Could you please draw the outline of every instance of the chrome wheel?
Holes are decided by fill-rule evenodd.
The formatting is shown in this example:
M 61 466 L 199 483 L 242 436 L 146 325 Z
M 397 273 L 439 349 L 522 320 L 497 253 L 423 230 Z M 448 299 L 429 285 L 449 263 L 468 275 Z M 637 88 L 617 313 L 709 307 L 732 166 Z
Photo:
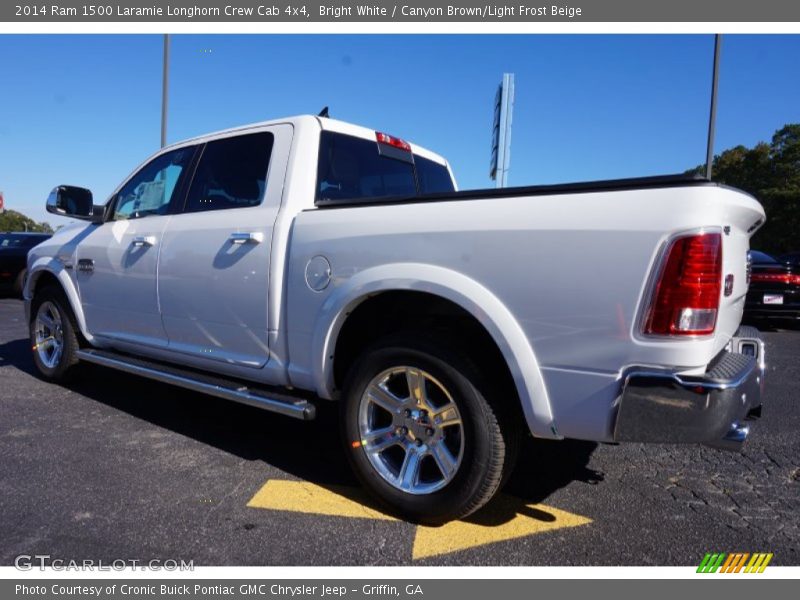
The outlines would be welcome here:
M 460 412 L 452 397 L 443 385 L 427 372 L 417 368 L 403 366 L 382 371 L 370 381 L 361 397 L 358 409 L 358 421 L 360 436 L 360 445 L 372 466 L 383 479 L 398 490 L 415 495 L 429 494 L 441 489 L 453 480 L 461 464 L 464 452 L 464 430 Z
M 63 353 L 64 345 L 62 323 L 62 317 L 56 305 L 49 301 L 45 301 L 40 306 L 36 315 L 34 327 L 34 349 L 43 365 L 50 370 L 57 367 Z

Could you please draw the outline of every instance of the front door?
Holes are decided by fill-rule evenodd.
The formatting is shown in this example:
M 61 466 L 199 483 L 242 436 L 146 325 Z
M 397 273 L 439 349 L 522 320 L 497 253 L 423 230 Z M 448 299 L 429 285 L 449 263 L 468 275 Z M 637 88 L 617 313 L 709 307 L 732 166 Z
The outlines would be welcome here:
M 77 262 L 73 265 L 88 329 L 92 335 L 112 341 L 116 340 L 164 347 L 167 341 L 159 309 L 156 278 L 158 259 L 165 231 L 174 203 L 178 201 L 195 148 L 190 147 L 176 150 L 157 156 L 132 176 L 113 198 L 107 222 L 95 227 L 77 246 Z

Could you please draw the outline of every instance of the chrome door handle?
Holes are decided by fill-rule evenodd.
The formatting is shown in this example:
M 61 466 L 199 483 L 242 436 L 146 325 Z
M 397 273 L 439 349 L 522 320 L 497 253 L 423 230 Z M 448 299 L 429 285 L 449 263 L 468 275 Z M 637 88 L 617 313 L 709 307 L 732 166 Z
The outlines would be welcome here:
M 250 243 L 257 244 L 263 241 L 264 237 L 263 232 L 236 232 L 229 235 L 229 240 L 234 244 L 240 244 Z
M 135 236 L 132 243 L 134 247 L 138 247 L 151 246 L 155 245 L 156 241 L 155 236 Z

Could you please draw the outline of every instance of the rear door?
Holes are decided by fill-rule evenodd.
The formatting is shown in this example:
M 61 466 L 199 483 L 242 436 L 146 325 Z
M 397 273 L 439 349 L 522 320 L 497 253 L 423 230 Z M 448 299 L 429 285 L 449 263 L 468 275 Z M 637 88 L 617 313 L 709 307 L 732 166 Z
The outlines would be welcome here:
M 234 135 L 208 142 L 203 148 L 181 213 L 173 217 L 165 231 L 160 260 L 158 280 L 162 319 L 171 351 L 236 366 L 261 367 L 269 360 L 268 297 L 272 234 L 280 205 L 292 134 L 291 125 L 276 125 L 251 133 Z

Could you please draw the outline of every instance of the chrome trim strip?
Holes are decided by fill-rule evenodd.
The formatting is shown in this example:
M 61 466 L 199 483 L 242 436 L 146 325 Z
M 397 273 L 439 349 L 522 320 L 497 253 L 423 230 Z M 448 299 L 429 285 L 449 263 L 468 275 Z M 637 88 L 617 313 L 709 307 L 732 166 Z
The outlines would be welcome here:
M 78 350 L 77 357 L 81 360 L 173 385 L 255 407 L 302 420 L 311 420 L 315 418 L 315 407 L 309 403 L 301 403 L 296 405 L 262 396 L 249 393 L 245 388 L 238 390 L 229 389 L 189 378 L 147 367 L 130 363 L 121 358 L 113 358 L 96 354 L 90 351 Z

